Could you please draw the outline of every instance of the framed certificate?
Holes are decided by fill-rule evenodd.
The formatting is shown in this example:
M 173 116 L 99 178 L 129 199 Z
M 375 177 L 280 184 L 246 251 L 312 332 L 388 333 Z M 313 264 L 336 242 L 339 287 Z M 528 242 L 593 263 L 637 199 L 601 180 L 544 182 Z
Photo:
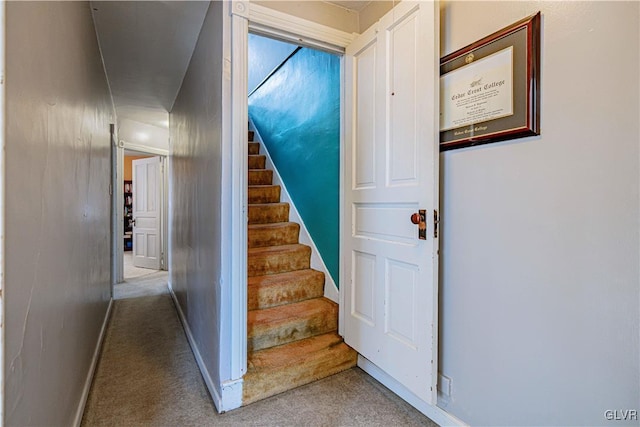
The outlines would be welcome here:
M 441 151 L 539 134 L 540 36 L 540 12 L 440 59 L 440 145 Z

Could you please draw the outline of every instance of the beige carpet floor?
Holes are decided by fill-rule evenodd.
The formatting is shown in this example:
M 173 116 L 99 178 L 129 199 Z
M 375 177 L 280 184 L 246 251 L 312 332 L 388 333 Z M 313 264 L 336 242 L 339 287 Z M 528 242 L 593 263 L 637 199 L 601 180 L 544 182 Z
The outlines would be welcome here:
M 145 275 L 132 278 L 127 278 L 121 283 L 114 285 L 114 299 L 116 300 L 130 298 L 136 298 L 146 296 L 158 295 L 167 293 L 168 272 L 152 270 L 152 272 Z
M 151 274 L 155 273 L 159 270 L 150 269 L 146 268 L 136 267 L 133 262 L 133 251 L 125 251 L 123 254 L 123 275 L 125 280 L 132 279 Z
M 100 360 L 84 414 L 82 425 L 86 427 L 93 426 L 436 426 L 429 419 L 403 401 L 361 370 L 356 368 L 224 414 L 218 414 L 206 389 L 178 318 L 171 298 L 166 291 L 166 273 L 141 278 L 141 284 L 132 279 L 127 282 L 115 301 Z

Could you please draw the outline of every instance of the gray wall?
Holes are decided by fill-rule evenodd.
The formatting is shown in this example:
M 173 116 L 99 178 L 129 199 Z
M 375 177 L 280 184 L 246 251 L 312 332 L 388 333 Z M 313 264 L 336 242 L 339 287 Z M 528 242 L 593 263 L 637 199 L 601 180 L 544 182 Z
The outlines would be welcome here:
M 441 371 L 452 380 L 452 397 L 439 403 L 467 423 L 479 425 L 635 425 L 639 422 L 607 421 L 603 413 L 608 409 L 640 409 L 639 312 L 639 43 L 639 4 L 635 2 L 447 2 L 441 7 L 442 55 L 447 54 L 539 10 L 543 11 L 541 136 L 447 152 L 441 156 L 442 187 L 441 282 Z
M 110 297 L 110 146 L 109 123 L 113 121 L 112 107 L 89 7 L 88 2 L 6 2 L 6 190 L 5 351 L 5 425 L 72 425 L 78 408 Z
M 216 387 L 220 384 L 224 374 L 221 370 L 220 344 L 223 332 L 221 300 L 223 296 L 222 263 L 223 252 L 221 204 L 222 196 L 222 144 L 223 20 L 222 16 L 223 2 L 213 1 L 210 6 L 197 44 L 170 117 L 170 201 L 169 205 L 170 237 L 170 281 L 193 336 L 197 348 Z

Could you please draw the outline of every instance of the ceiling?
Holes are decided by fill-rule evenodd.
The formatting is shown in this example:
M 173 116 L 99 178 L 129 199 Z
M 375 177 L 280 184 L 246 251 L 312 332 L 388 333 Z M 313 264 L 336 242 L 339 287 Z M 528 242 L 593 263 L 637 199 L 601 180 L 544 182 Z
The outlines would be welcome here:
M 326 2 L 359 12 L 369 5 L 373 1 L 358 0 L 353 1 L 326 1 Z
M 173 1 L 91 1 L 95 25 L 114 101 L 119 119 L 128 119 L 155 126 L 168 127 L 168 112 L 171 108 L 178 92 L 205 17 L 209 2 Z
M 209 3 L 208 1 L 92 1 L 91 6 L 101 50 L 118 117 L 121 121 L 126 119 L 163 128 L 168 128 L 168 114 L 174 102 L 195 46 Z M 359 12 L 372 1 L 330 1 L 326 2 Z

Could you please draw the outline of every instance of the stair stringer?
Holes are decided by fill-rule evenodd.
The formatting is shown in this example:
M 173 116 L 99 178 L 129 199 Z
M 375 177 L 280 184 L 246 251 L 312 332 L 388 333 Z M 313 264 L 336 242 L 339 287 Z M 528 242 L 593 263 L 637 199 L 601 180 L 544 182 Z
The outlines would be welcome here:
M 273 170 L 273 184 L 281 186 L 281 202 L 288 202 L 290 207 L 289 221 L 298 223 L 300 226 L 299 243 L 311 246 L 311 268 L 323 272 L 325 276 L 324 296 L 334 302 L 339 304 L 339 290 L 328 270 L 296 207 L 276 167 L 271 158 L 268 150 L 259 132 L 254 125 L 250 117 L 249 119 L 249 130 L 254 131 L 254 142 L 259 142 L 264 150 L 264 154 L 266 157 L 266 164 L 265 168 Z

